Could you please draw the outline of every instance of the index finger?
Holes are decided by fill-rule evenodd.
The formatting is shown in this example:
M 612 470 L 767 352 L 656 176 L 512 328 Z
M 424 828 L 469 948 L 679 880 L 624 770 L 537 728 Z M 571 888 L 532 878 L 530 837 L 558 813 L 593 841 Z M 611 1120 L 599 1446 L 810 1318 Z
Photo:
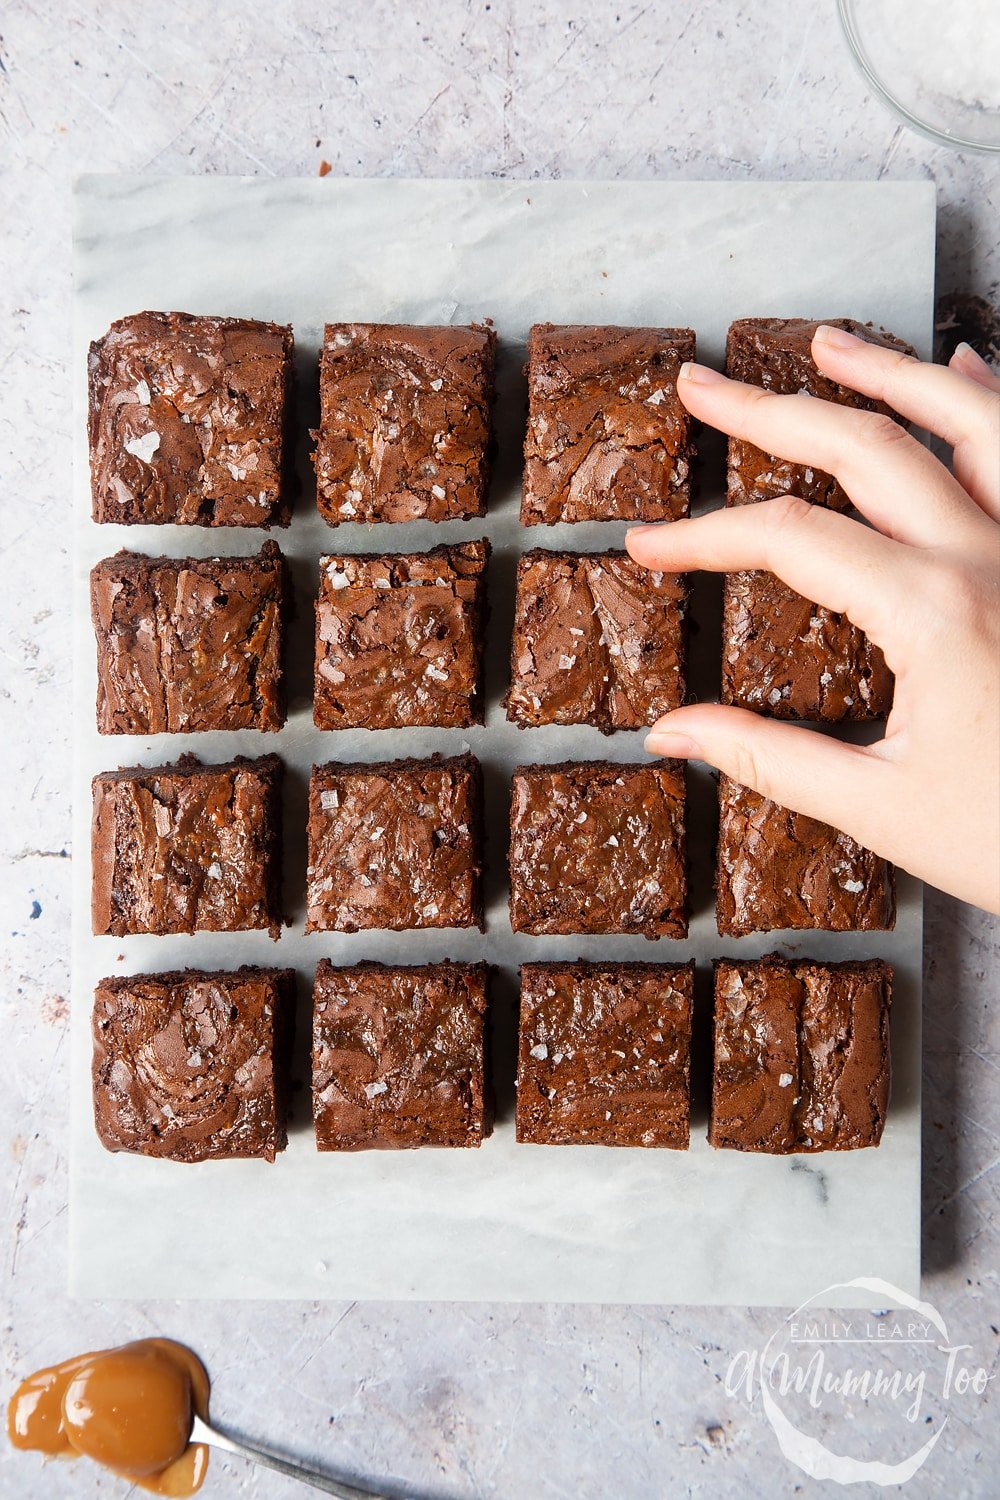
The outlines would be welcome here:
M 860 511 L 885 534 L 919 547 L 953 544 L 958 536 L 980 536 L 984 515 L 942 464 L 891 418 L 800 395 L 779 395 L 729 379 L 708 367 L 686 362 L 679 371 L 677 392 L 686 407 L 699 419 L 791 462 L 813 466 L 835 475 Z

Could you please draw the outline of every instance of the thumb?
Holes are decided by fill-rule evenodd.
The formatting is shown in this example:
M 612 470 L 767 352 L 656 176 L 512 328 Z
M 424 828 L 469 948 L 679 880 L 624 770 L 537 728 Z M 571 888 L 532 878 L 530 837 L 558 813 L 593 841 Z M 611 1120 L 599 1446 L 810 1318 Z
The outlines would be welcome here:
M 886 845 L 892 843 L 891 829 L 885 821 L 890 801 L 891 764 L 869 748 L 846 744 L 821 732 L 768 719 L 743 709 L 709 704 L 696 704 L 680 708 L 657 721 L 646 736 L 645 747 L 650 753 L 673 758 L 702 760 L 726 773 L 730 778 L 790 810 L 816 819 L 845 832 L 876 853 L 887 855 Z

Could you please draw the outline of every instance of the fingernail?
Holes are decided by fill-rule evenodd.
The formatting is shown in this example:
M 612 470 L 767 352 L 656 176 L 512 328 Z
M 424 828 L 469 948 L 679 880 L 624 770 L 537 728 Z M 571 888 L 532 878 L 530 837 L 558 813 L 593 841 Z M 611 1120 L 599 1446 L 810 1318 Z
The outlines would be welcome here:
M 707 366 L 694 362 L 686 361 L 681 364 L 678 375 L 678 379 L 706 385 L 722 381 L 726 378 L 719 372 Z
M 952 357 L 983 373 L 990 375 L 994 373 L 988 362 L 967 342 L 963 341 L 958 344 Z
M 828 325 L 820 324 L 813 335 L 813 341 L 844 350 L 853 349 L 864 341 L 845 330 Z
M 644 742 L 644 748 L 648 753 L 676 759 L 702 758 L 701 748 L 689 736 L 673 731 L 656 731 L 647 735 Z
M 663 523 L 644 523 L 627 528 L 625 535 L 626 542 L 631 539 L 644 536 L 651 533 L 656 533 L 661 531 Z

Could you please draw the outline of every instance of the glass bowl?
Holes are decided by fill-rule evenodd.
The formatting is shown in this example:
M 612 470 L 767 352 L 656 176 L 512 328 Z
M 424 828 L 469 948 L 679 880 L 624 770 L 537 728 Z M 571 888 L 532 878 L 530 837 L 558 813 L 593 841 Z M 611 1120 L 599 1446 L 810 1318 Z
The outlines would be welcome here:
M 1000 152 L 1000 0 L 837 0 L 838 15 L 850 50 L 870 89 L 903 123 L 932 141 L 966 150 Z

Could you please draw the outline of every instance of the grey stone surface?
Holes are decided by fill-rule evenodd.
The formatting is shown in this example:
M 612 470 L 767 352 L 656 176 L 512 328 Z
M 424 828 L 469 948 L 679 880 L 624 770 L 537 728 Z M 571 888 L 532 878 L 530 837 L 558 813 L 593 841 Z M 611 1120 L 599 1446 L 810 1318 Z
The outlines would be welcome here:
M 997 297 L 998 173 L 987 157 L 953 155 L 901 130 L 865 92 L 841 44 L 833 4 L 581 4 L 347 2 L 335 7 L 253 0 L 218 5 L 9 0 L 0 16 L 0 486 L 4 575 L 0 643 L 0 966 L 5 1025 L 0 1055 L 0 1191 L 4 1207 L 1 1368 L 6 1385 L 47 1358 L 156 1331 L 187 1339 L 211 1365 L 218 1421 L 375 1480 L 395 1474 L 422 1497 L 766 1496 L 834 1490 L 788 1466 L 761 1411 L 727 1396 L 721 1385 L 732 1356 L 770 1333 L 774 1313 L 732 1310 L 296 1304 L 76 1304 L 65 1297 L 69 821 L 68 792 L 69 237 L 71 177 L 80 170 L 313 174 L 324 159 L 340 174 L 689 177 L 934 177 L 940 201 L 939 289 Z M 997 1370 L 1000 1121 L 997 923 L 949 899 L 928 895 L 925 1021 L 925 1290 L 972 1361 Z M 956 1403 L 929 1463 L 906 1487 L 907 1496 L 997 1494 L 998 1427 L 994 1384 L 983 1398 Z M 0 1496 L 125 1495 L 124 1483 L 60 1465 L 46 1471 L 5 1449 L 0 1457 Z M 298 1487 L 216 1461 L 205 1494 L 290 1497 Z M 832 1447 L 863 1446 L 880 1458 L 881 1416 L 873 1409 L 826 1433 Z

